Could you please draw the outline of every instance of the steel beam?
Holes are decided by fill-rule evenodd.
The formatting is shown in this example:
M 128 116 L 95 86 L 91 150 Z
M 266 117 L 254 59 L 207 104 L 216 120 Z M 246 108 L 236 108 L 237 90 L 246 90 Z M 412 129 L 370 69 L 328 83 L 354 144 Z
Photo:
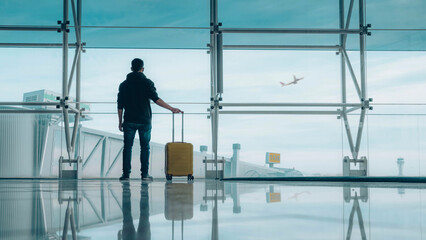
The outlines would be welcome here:
M 355 154 L 354 159 L 357 159 L 359 153 L 362 136 L 362 135 L 364 124 L 366 112 L 367 111 L 366 109 L 362 109 L 359 123 L 357 136 L 355 148 Z
M 58 31 L 59 28 L 56 26 L 27 26 L 9 25 L 0 25 L 0 32 L 1 30 L 8 31 L 56 31 L 54 32 Z
M 81 54 L 77 61 L 76 76 L 76 106 L 80 111 L 81 91 Z M 77 28 L 80 34 L 79 35 L 80 38 L 78 39 L 77 40 L 78 43 L 80 47 L 80 51 L 82 50 L 81 48 L 81 34 L 82 12 L 82 0 L 77 0 L 77 16 L 78 24 Z
M 74 113 L 78 113 L 81 112 L 77 109 L 71 106 L 68 106 L 68 107 L 70 111 L 70 112 Z
M 267 115 L 271 114 L 276 115 L 340 115 L 342 111 L 338 110 L 340 111 L 221 111 L 218 113 L 223 114 L 232 114 L 236 115 L 240 114 Z
M 72 67 L 71 69 L 69 78 L 68 83 L 68 95 L 69 95 L 72 84 L 72 82 L 77 63 L 79 61 L 81 52 L 81 46 L 79 46 L 75 51 L 75 55 L 73 61 Z
M 365 61 L 365 34 L 360 34 L 360 55 L 361 89 L 361 101 L 365 101 L 367 99 L 366 84 Z M 355 154 L 354 159 L 357 159 L 359 152 L 364 124 L 367 108 L 363 108 L 361 111 L 361 114 L 359 123 L 356 143 L 355 148 Z M 364 17 L 364 0 L 359 0 L 359 24 L 360 28 L 363 28 L 365 24 Z
M 75 146 L 78 132 L 79 126 L 80 114 L 79 112 L 75 114 L 75 117 L 73 131 L 71 139 L 71 146 L 72 152 L 76 153 L 73 151 L 76 149 Z
M 0 109 L 0 113 L 5 114 L 59 114 L 63 113 L 63 110 L 52 110 L 42 109 L 38 110 L 22 109 Z M 66 110 L 69 112 L 72 110 L 68 109 Z
M 76 38 L 77 42 L 80 43 L 79 40 L 81 39 L 80 36 L 79 25 L 80 27 L 77 11 L 75 5 L 75 1 L 73 0 L 71 0 L 71 2 L 73 17 L 75 26 L 75 30 Z
M 340 49 L 340 45 L 223 45 L 223 49 L 237 49 L 235 50 L 241 49 L 245 50 L 246 49 L 296 49 L 317 50 L 336 50 Z
M 360 88 L 353 69 L 349 58 L 347 53 L 345 49 L 343 47 L 342 52 L 344 57 L 346 61 L 346 63 L 350 72 L 354 85 L 355 88 L 360 99 L 362 98 L 362 96 Z
M 362 107 L 352 107 L 354 108 L 347 109 L 345 112 L 345 113 L 349 113 L 360 109 Z
M 348 115 L 344 112 L 343 111 L 342 115 L 346 132 L 350 149 L 351 153 L 353 158 L 356 159 L 355 147 L 354 145 L 353 138 L 350 127 L 349 122 L 347 116 Z
M 346 90 L 347 92 L 346 85 L 346 76 L 345 59 L 342 53 L 344 50 L 344 38 L 345 34 L 341 34 L 340 37 L 340 41 L 341 49 L 339 49 L 341 54 L 340 55 L 341 75 L 341 96 L 342 104 L 346 104 L 347 99 Z M 344 29 L 344 0 L 339 0 L 339 17 L 340 29 Z M 342 106 L 342 111 L 345 112 L 346 110 L 346 106 Z
M 62 109 L 63 109 L 65 138 L 66 142 L 68 157 L 70 158 L 72 152 L 70 131 L 68 111 L 66 111 L 66 100 L 68 96 L 68 39 L 68 25 L 69 17 L 68 18 L 69 10 L 69 4 L 68 0 L 63 0 L 63 19 L 62 24 L 66 27 L 62 27 L 63 40 L 62 53 L 62 71 L 63 69 L 62 76 L 62 96 L 63 102 L 61 105 Z
M 104 141 L 106 137 L 104 136 L 100 138 L 94 147 L 84 163 L 83 162 L 82 169 L 86 168 L 85 167 L 91 159 L 94 153 L 98 148 L 100 144 L 100 143 Z
M 67 27 L 65 28 L 67 29 L 62 29 L 63 38 L 62 53 L 62 99 L 65 99 L 68 95 L 68 83 L 67 85 L 68 77 L 68 36 Z M 69 21 L 68 14 L 68 0 L 63 0 L 63 22 L 62 22 L 65 26 L 68 26 L 67 22 Z
M 32 47 L 51 48 L 62 48 L 62 45 L 64 44 L 56 43 L 0 43 L 0 47 Z M 77 46 L 76 44 L 69 44 L 68 46 L 73 48 Z
M 345 30 L 348 30 L 349 28 L 350 23 L 353 10 L 354 0 L 351 0 L 349 7 L 349 8 L 347 16 Z M 344 35 L 343 43 L 342 47 L 345 48 L 346 48 L 347 34 Z
M 216 52 L 217 50 L 216 57 L 217 63 L 216 67 L 217 75 L 217 93 L 215 94 L 222 94 L 223 92 L 223 36 L 220 32 L 218 35 L 217 33 L 216 48 Z
M 105 175 L 105 177 L 107 177 L 112 169 L 115 165 L 119 159 L 119 157 L 121 154 L 123 150 L 123 147 L 121 147 L 119 151 L 114 158 L 113 162 L 112 163 L 109 167 Z
M 0 102 L 0 107 L 1 105 L 14 106 L 27 106 L 25 105 L 34 106 L 55 106 L 61 104 L 58 102 Z
M 106 136 L 102 142 L 102 149 L 101 162 L 100 173 L 100 177 L 103 178 L 105 173 L 105 168 L 107 152 L 107 147 L 108 137 L 107 138 Z
M 350 29 L 346 30 L 340 29 L 317 29 L 311 28 L 313 29 L 305 28 L 307 29 L 285 28 L 223 28 L 219 29 L 224 33 L 244 33 L 267 34 L 358 34 L 360 33 L 360 29 Z
M 75 117 L 74 125 L 74 129 L 79 128 L 79 124 L 81 115 L 80 110 L 80 103 L 81 99 L 80 95 L 81 91 L 81 54 L 82 50 L 81 35 L 81 30 L 82 8 L 82 2 L 81 0 L 77 0 L 77 8 L 76 15 L 74 15 L 75 25 L 76 25 L 75 29 L 76 33 L 77 41 L 78 48 L 76 50 L 76 56 L 78 52 L 78 55 L 76 65 L 76 107 L 78 111 L 78 112 Z M 73 150 L 75 150 L 76 142 L 76 136 L 78 132 L 74 130 L 73 132 L 71 145 L 72 145 Z M 74 5 L 74 0 L 72 0 L 73 10 L 73 12 L 75 12 Z M 77 144 L 81 144 L 79 140 Z M 72 77 L 69 78 L 72 79 Z M 72 72 L 74 71 L 73 69 Z
M 345 54 L 344 56 L 345 50 L 345 43 L 347 34 L 340 34 L 340 43 L 341 47 L 339 51 L 340 51 L 341 78 L 341 96 L 342 104 L 346 104 L 347 100 L 347 92 L 346 75 Z M 348 143 L 353 157 L 355 155 L 354 150 L 354 146 L 353 139 L 348 119 L 346 111 L 347 111 L 347 106 L 343 105 L 342 108 L 342 115 L 347 137 L 348 139 Z M 345 25 L 344 12 L 344 0 L 339 0 L 339 21 L 340 29 L 344 29 Z M 356 107 L 361 107 L 360 104 Z M 353 72 L 352 68 L 349 69 Z M 357 84 L 354 85 L 357 87 Z M 357 90 L 359 91 L 359 87 Z
M 232 107 L 361 107 L 361 103 L 220 103 L 219 105 L 221 106 Z
M 222 52 L 218 53 L 218 38 L 219 33 L 221 35 L 218 30 L 219 29 L 218 14 L 218 0 L 210 0 L 210 46 L 211 84 L 211 94 L 210 98 L 213 109 L 210 110 L 212 134 L 212 146 L 213 156 L 216 162 L 215 166 L 216 170 L 216 180 L 218 177 L 217 161 L 218 149 L 218 124 L 219 118 L 218 103 L 218 80 L 221 69 L 219 69 L 218 65 L 218 61 L 219 57 L 222 57 Z M 221 45 L 221 39 L 219 39 Z M 220 52 L 222 50 L 220 46 Z
M 366 82 L 365 62 L 365 34 L 360 34 L 360 59 L 361 85 L 361 98 L 365 100 L 367 99 Z M 360 26 L 364 27 L 365 23 L 364 18 L 364 0 L 359 0 L 359 22 Z
M 64 122 L 64 127 L 65 137 L 67 149 L 69 159 L 71 159 L 71 154 L 72 150 L 71 145 L 70 132 L 69 119 L 69 115 L 67 110 L 66 110 L 64 106 L 62 109 L 63 110 Z

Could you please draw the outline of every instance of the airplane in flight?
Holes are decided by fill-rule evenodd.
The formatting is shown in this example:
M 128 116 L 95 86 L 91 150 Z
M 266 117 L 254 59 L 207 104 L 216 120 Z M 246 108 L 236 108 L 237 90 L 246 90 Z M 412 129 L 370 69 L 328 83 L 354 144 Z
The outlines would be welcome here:
M 303 79 L 304 79 L 304 77 L 298 78 L 294 75 L 293 76 L 294 80 L 291 82 L 287 84 L 282 82 L 280 82 L 281 86 L 281 87 L 286 86 L 293 84 L 297 84 L 298 82 L 299 81 Z

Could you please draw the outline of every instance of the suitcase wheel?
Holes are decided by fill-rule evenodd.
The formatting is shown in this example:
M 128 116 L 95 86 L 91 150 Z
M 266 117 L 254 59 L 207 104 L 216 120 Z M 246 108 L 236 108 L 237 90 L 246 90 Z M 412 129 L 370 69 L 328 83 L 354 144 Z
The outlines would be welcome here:
M 172 175 L 170 174 L 168 174 L 167 173 L 166 178 L 168 181 L 172 180 Z
M 194 180 L 194 176 L 193 176 L 189 174 L 188 177 L 188 181 L 193 181 Z

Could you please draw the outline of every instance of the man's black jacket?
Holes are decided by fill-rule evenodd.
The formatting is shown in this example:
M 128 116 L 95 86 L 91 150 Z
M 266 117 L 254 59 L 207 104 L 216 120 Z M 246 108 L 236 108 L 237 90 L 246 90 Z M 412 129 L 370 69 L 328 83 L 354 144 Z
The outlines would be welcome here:
M 156 89 L 153 82 L 149 79 L 141 72 L 132 72 L 127 75 L 126 80 L 121 83 L 119 87 L 118 97 L 117 101 L 118 109 L 124 109 L 124 122 L 151 124 L 152 114 L 150 103 L 150 99 L 155 102 L 159 99 Z

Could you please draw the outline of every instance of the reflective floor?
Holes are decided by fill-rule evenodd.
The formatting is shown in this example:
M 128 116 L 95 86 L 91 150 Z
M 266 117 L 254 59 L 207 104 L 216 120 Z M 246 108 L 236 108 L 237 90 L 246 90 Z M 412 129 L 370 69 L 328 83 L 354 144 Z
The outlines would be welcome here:
M 43 180 L 0 180 L 0 239 L 60 239 L 64 236 L 71 240 L 74 233 L 77 239 L 426 239 L 426 184 L 364 183 L 311 183 L 255 182 L 220 182 L 199 179 L 192 183 L 173 179 L 173 184 L 160 180 L 145 184 L 135 180 L 124 182 L 113 180 L 93 180 L 71 181 Z

